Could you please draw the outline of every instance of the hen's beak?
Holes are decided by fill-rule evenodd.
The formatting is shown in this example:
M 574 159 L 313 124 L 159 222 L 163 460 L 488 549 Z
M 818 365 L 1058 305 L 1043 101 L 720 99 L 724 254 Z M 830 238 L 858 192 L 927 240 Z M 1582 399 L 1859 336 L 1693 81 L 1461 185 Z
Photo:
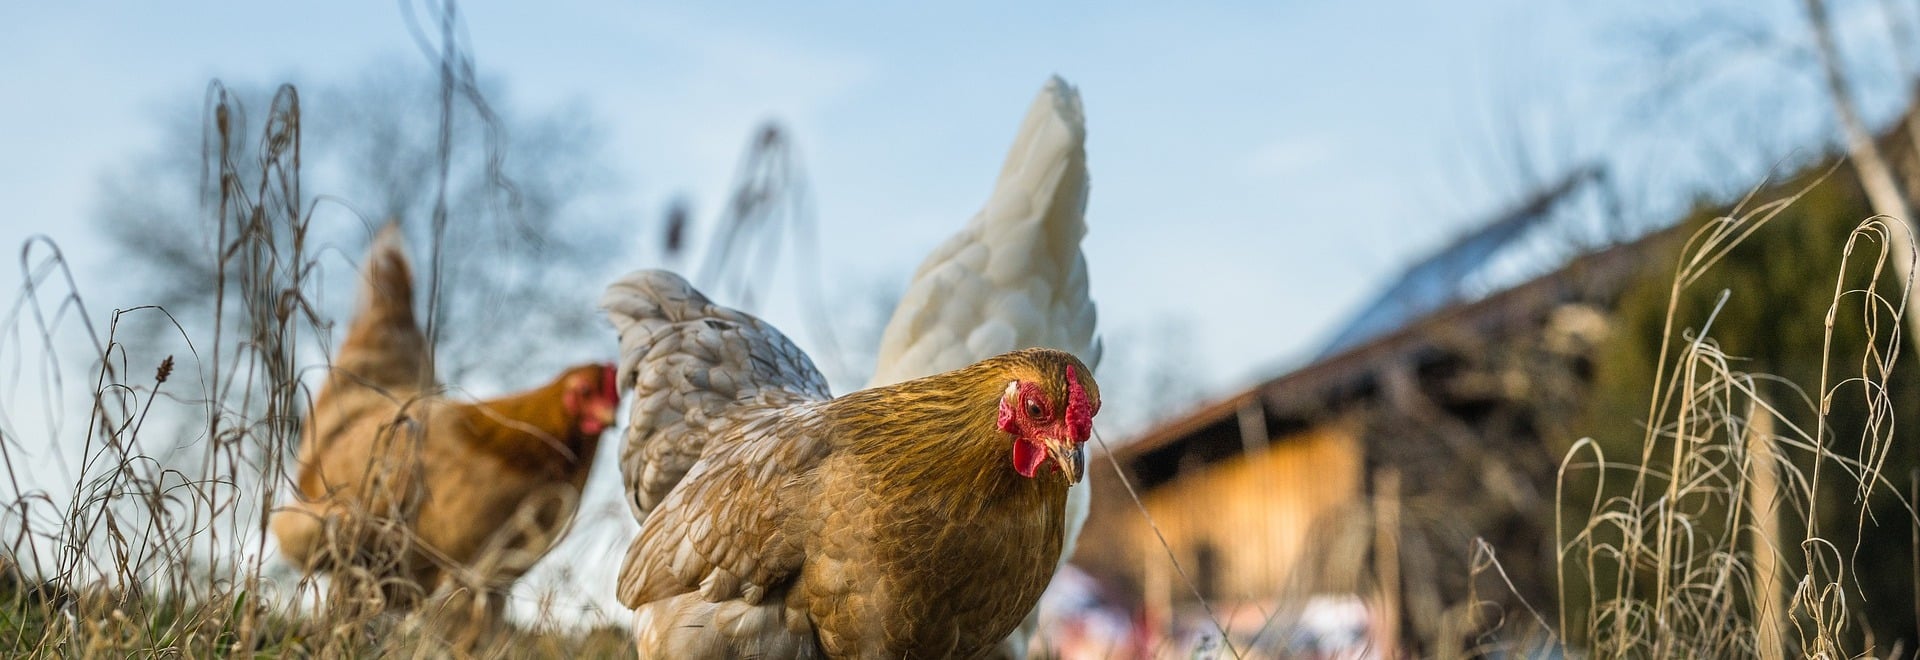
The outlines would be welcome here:
M 590 405 L 581 422 L 581 429 L 588 435 L 597 435 L 614 425 L 616 411 L 612 404 Z
M 1044 441 L 1047 453 L 1057 468 L 1065 474 L 1070 485 L 1076 484 L 1084 477 L 1085 463 L 1084 443 L 1048 439 Z

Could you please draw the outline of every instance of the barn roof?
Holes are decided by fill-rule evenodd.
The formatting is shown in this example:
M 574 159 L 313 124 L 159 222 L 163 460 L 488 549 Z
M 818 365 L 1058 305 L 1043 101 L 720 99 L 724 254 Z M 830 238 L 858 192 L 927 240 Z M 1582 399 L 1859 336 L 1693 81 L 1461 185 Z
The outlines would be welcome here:
M 1606 169 L 1592 165 L 1574 169 L 1557 183 L 1544 188 L 1486 224 L 1410 266 L 1334 333 L 1330 342 L 1315 356 L 1316 360 L 1328 358 L 1409 324 L 1418 318 L 1470 299 L 1468 282 L 1532 230 L 1553 218 L 1555 210 L 1571 201 L 1575 193 L 1586 189 L 1605 190 Z
M 1114 451 L 1114 456 L 1129 468 L 1143 490 L 1163 485 L 1195 462 L 1208 464 L 1231 458 L 1261 442 L 1276 442 L 1348 405 L 1375 396 L 1383 367 L 1417 361 L 1440 350 L 1438 342 L 1447 336 L 1499 336 L 1538 321 L 1562 303 L 1611 299 L 1660 247 L 1673 244 L 1679 228 L 1657 231 L 1632 242 L 1617 244 L 1570 260 L 1561 268 L 1480 299 L 1439 308 L 1366 341 L 1157 425 Z

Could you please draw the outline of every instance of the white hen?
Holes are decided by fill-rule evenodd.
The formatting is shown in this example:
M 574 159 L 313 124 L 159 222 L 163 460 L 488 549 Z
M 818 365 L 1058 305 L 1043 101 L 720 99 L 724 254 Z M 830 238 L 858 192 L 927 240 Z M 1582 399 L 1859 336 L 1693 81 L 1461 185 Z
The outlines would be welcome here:
M 891 384 L 956 369 L 995 355 L 1024 348 L 1042 347 L 1068 351 L 1096 370 L 1102 349 L 1094 334 L 1097 312 L 1088 295 L 1088 273 L 1079 243 L 1086 232 L 1084 213 L 1089 188 L 1082 107 L 1076 90 L 1059 77 L 1052 78 L 1034 100 L 1018 132 L 986 206 L 922 262 L 883 333 L 876 370 L 868 387 Z M 1088 512 L 1090 486 L 1085 480 L 1068 492 L 1066 537 L 1059 562 L 1067 562 Z M 1033 615 L 1000 647 L 1006 657 L 1023 658 L 1037 621 Z

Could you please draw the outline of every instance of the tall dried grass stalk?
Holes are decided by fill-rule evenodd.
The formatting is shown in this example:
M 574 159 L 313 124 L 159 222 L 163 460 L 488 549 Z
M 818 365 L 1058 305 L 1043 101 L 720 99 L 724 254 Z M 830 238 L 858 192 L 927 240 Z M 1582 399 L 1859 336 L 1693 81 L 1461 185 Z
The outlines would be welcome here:
M 1714 319 L 1733 292 L 1723 291 L 1712 311 L 1693 329 L 1680 333 L 1680 295 L 1738 244 L 1796 200 L 1797 196 L 1759 206 L 1744 215 L 1716 219 L 1688 240 L 1672 284 L 1647 425 L 1638 456 L 1615 463 L 1594 439 L 1579 440 L 1562 462 L 1557 495 L 1561 594 L 1576 580 L 1587 586 L 1585 602 L 1562 602 L 1560 633 L 1583 639 L 1594 657 L 1853 657 L 1876 649 L 1847 649 L 1848 632 L 1856 623 L 1846 598 L 1856 578 L 1849 574 L 1851 552 L 1824 537 L 1816 502 L 1836 497 L 1852 497 L 1859 525 L 1868 522 L 1868 498 L 1903 495 L 1880 474 L 1893 440 L 1887 382 L 1900 347 L 1906 289 L 1882 295 L 1882 270 L 1893 260 L 1914 257 L 1890 252 L 1888 235 L 1906 227 L 1878 216 L 1863 223 L 1851 235 L 1829 308 L 1817 401 L 1807 401 L 1816 428 L 1801 428 L 1756 387 L 1768 377 L 1740 372 L 1712 339 Z M 1828 424 L 1832 400 L 1841 396 L 1862 396 L 1869 414 L 1859 456 L 1836 453 Z M 1589 472 L 1599 484 L 1582 517 L 1569 516 L 1581 505 L 1567 500 L 1571 478 Z M 1867 341 L 1864 356 L 1833 355 L 1834 332 L 1861 332 Z M 1836 313 L 1842 304 L 1858 304 L 1864 314 L 1862 328 L 1835 328 Z M 1836 382 L 1831 376 L 1835 361 L 1858 360 L 1860 374 Z M 1804 538 L 1789 538 L 1788 515 L 1806 532 Z M 1626 478 L 1625 491 L 1610 490 L 1609 481 Z M 1781 561 L 1796 549 L 1799 563 Z M 1831 484 L 1831 474 L 1844 475 L 1845 483 Z M 1877 254 L 1856 248 L 1878 246 Z M 1585 621 L 1570 618 L 1584 610 Z

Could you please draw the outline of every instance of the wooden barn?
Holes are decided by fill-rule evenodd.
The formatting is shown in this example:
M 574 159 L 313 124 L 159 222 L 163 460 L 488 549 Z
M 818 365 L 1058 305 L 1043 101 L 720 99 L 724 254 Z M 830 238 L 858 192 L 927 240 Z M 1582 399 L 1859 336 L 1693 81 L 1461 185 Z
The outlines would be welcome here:
M 1592 375 L 1592 350 L 1608 330 L 1607 306 L 1649 256 L 1674 242 L 1663 232 L 1576 258 L 1553 272 L 1470 302 L 1443 299 L 1392 324 L 1362 313 L 1355 323 L 1392 326 L 1356 341 L 1336 342 L 1326 355 L 1306 366 L 1161 424 L 1115 450 L 1111 457 L 1095 457 L 1095 502 L 1074 562 L 1100 582 L 1110 601 L 1127 604 L 1149 637 L 1183 644 L 1221 622 L 1240 649 L 1295 650 L 1307 610 L 1359 602 L 1378 643 L 1472 635 L 1494 624 L 1495 614 L 1473 602 L 1507 605 L 1549 597 L 1537 588 L 1551 584 L 1552 476 L 1568 435 L 1551 426 L 1569 419 Z M 1572 179 L 1414 268 L 1384 299 L 1389 305 L 1410 280 L 1430 276 L 1461 250 L 1485 252 L 1475 242 L 1508 239 L 1575 187 Z M 1472 576 L 1477 556 L 1497 556 L 1504 571 L 1525 573 L 1530 592 L 1514 594 L 1493 576 Z M 1127 476 L 1131 491 L 1110 474 L 1116 467 Z

